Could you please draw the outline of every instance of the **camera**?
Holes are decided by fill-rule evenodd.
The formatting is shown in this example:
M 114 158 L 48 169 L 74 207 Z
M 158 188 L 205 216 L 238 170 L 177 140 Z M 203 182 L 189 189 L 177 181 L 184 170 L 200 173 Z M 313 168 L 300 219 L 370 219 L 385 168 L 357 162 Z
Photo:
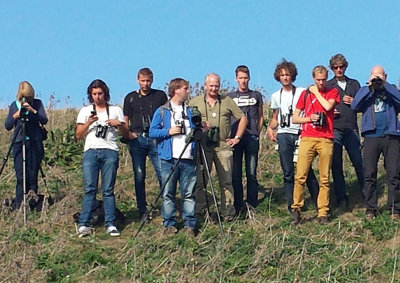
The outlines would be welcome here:
M 212 126 L 207 133 L 207 145 L 210 146 L 218 146 L 219 142 L 219 134 L 220 132 L 219 127 L 215 126 Z
M 149 132 L 151 120 L 149 116 L 143 116 L 142 118 L 142 122 L 143 132 L 147 133 Z
M 314 127 L 315 126 L 319 126 L 321 127 L 325 125 L 326 125 L 326 114 L 323 112 L 315 112 L 314 114 L 319 116 L 319 119 L 318 120 L 313 122 Z
M 185 135 L 186 133 L 185 124 L 184 120 L 179 120 L 175 121 L 176 126 L 179 126 L 181 129 L 180 135 L 181 134 Z
M 95 136 L 98 137 L 105 138 L 108 130 L 108 126 L 107 125 L 103 126 L 101 125 L 97 125 L 96 128 Z
M 191 120 L 193 124 L 197 127 L 201 127 L 202 119 L 201 112 L 199 111 L 197 106 L 193 106 L 192 109 L 192 116 Z

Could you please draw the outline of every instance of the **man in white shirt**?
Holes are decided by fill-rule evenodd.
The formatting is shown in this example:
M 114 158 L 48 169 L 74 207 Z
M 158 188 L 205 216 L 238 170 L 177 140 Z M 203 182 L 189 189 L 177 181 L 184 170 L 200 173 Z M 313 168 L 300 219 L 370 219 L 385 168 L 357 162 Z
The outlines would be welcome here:
M 184 230 L 188 235 L 193 236 L 196 223 L 195 212 L 195 203 L 194 192 L 196 181 L 196 162 L 194 158 L 195 144 L 192 142 L 185 148 L 187 142 L 187 137 L 195 126 L 192 122 L 192 114 L 186 103 L 189 96 L 189 84 L 186 80 L 179 78 L 175 78 L 169 84 L 169 88 L 168 93 L 171 98 L 162 106 L 157 109 L 153 117 L 150 127 L 149 135 L 151 139 L 156 139 L 158 143 L 158 155 L 161 161 L 162 183 L 162 215 L 165 235 L 172 235 L 177 232 L 176 223 L 176 216 L 175 199 L 177 183 L 179 181 L 181 195 L 183 201 L 182 208 L 182 216 L 184 224 Z M 172 174 L 169 180 L 167 178 Z
M 292 124 L 292 115 L 298 100 L 304 88 L 294 86 L 293 84 L 296 79 L 298 73 L 295 64 L 284 59 L 276 67 L 274 74 L 275 79 L 282 84 L 282 88 L 271 95 L 271 109 L 273 109 L 273 114 L 267 129 L 267 134 L 271 141 L 278 142 L 281 167 L 283 172 L 285 193 L 289 210 L 290 212 L 293 201 L 294 180 L 295 172 L 294 152 L 298 146 L 300 130 L 300 124 Z M 319 184 L 312 170 L 310 170 L 307 179 L 307 185 L 313 202 L 316 203 L 319 190 Z
M 84 195 L 78 229 L 79 237 L 87 236 L 91 233 L 90 222 L 92 215 L 92 209 L 96 199 L 96 195 L 98 187 L 99 174 L 101 171 L 101 185 L 105 216 L 106 233 L 113 237 L 121 235 L 115 225 L 116 216 L 115 212 L 116 208 L 114 193 L 114 186 L 116 178 L 118 163 L 117 128 L 125 135 L 128 132 L 121 107 L 109 105 L 110 96 L 108 86 L 101 80 L 97 79 L 90 84 L 87 91 L 88 99 L 91 104 L 82 108 L 78 114 L 77 121 L 76 135 L 77 139 L 81 139 L 85 138 L 85 143 L 82 163 L 84 183 Z

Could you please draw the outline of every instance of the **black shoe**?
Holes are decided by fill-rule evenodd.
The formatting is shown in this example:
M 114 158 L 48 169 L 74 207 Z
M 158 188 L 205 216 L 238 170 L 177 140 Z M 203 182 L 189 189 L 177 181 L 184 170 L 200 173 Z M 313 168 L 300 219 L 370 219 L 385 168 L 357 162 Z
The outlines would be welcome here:
M 337 206 L 338 210 L 343 211 L 341 212 L 346 212 L 350 210 L 350 206 L 348 197 L 347 196 L 341 200 L 337 202 Z
M 375 214 L 371 212 L 367 212 L 366 215 L 366 219 L 369 221 L 373 221 L 375 219 L 376 215 Z
M 194 228 L 190 227 L 185 227 L 183 230 L 184 233 L 190 237 L 195 237 L 195 232 Z
M 318 217 L 318 222 L 320 225 L 324 225 L 328 223 L 329 221 L 327 216 L 321 216 L 323 217 Z
M 292 217 L 292 221 L 289 223 L 292 225 L 296 225 L 300 224 L 301 221 L 300 212 L 299 210 L 292 210 L 290 213 Z

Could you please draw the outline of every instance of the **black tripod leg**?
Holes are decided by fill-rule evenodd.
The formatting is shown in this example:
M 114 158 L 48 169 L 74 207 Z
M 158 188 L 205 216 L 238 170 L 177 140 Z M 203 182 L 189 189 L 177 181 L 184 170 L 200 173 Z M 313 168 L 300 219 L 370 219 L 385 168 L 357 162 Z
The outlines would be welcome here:
M 224 235 L 221 218 L 220 216 L 219 209 L 216 197 L 214 188 L 212 182 L 211 176 L 210 175 L 208 166 L 204 149 L 201 144 L 202 143 L 198 142 L 199 152 L 201 160 L 203 160 L 203 162 L 205 166 L 205 171 L 207 175 L 213 199 L 216 209 L 217 218 L 220 230 L 222 236 Z M 206 197 L 207 202 L 207 193 L 206 186 L 204 186 Z
M 6 162 L 7 162 L 13 146 L 15 143 L 17 137 L 19 133 L 19 129 L 14 135 L 12 139 L 12 141 L 10 145 L 6 154 L 3 159 L 3 163 L 0 169 L 0 177 L 2 173 L 6 164 Z
M 200 168 L 202 178 L 203 186 L 201 189 L 203 190 L 205 197 L 205 199 L 207 210 L 208 215 L 211 216 L 210 207 L 208 199 L 206 186 L 207 186 L 206 174 L 209 174 L 207 161 L 205 157 L 201 152 L 200 147 L 200 143 L 198 142 L 196 142 L 196 149 L 197 155 L 199 159 L 198 160 Z M 207 168 L 207 172 L 205 172 L 206 169 L 204 168 Z
M 184 153 L 189 145 L 192 141 L 192 139 L 189 139 L 186 143 L 184 148 L 180 154 L 179 159 L 178 157 L 177 161 L 172 168 L 170 173 L 167 178 L 165 183 L 162 186 L 162 187 L 155 200 L 151 205 L 151 206 L 150 210 L 146 212 L 144 217 L 142 219 L 139 228 L 134 237 L 134 239 L 136 239 L 142 228 L 147 220 L 149 216 L 155 208 L 156 204 L 163 193 L 165 188 L 173 174 L 176 168 L 180 162 Z

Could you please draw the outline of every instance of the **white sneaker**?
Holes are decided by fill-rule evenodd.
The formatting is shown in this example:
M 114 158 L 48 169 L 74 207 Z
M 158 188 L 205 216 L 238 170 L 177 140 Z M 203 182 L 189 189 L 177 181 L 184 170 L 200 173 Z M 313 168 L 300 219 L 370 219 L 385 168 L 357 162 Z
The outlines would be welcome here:
M 118 230 L 115 226 L 108 226 L 106 230 L 106 233 L 110 235 L 111 236 L 115 237 L 116 236 L 120 236 L 120 232 Z
M 78 237 L 80 238 L 85 237 L 91 234 L 91 230 L 92 231 L 90 227 L 84 226 L 80 226 L 78 229 Z

